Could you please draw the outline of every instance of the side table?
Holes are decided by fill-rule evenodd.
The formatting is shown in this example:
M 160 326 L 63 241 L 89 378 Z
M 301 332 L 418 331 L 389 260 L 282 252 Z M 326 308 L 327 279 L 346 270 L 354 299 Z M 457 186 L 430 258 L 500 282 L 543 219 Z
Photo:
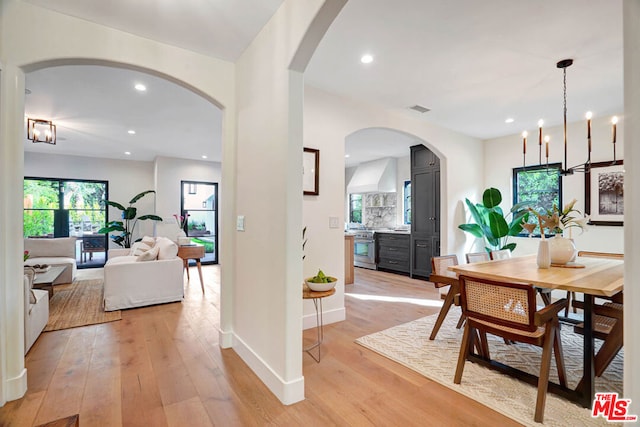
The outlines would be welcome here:
M 327 291 L 313 291 L 305 284 L 303 284 L 303 299 L 312 299 L 315 307 L 316 317 L 317 341 L 308 347 L 302 349 L 309 354 L 315 361 L 319 363 L 321 358 L 321 346 L 323 339 L 323 318 L 322 299 L 335 294 L 336 290 L 333 288 Z M 316 359 L 315 355 L 310 351 L 318 347 L 318 355 Z
M 190 244 L 192 245 L 182 245 L 178 246 L 178 256 L 183 259 L 183 265 L 187 272 L 187 276 L 188 280 L 190 279 L 189 272 L 189 264 L 188 266 L 189 259 L 194 259 L 198 270 L 201 283 L 202 292 L 205 293 L 204 284 L 201 267 L 201 258 L 205 256 L 205 249 L 204 245 Z

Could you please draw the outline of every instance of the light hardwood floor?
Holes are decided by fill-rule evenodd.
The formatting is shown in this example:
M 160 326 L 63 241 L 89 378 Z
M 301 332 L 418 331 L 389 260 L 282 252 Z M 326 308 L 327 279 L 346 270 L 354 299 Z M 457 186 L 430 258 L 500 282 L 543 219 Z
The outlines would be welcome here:
M 439 301 L 438 293 L 430 283 L 392 274 L 356 269 L 355 283 L 346 287 L 346 321 L 326 326 L 321 364 L 303 354 L 306 400 L 286 407 L 275 398 L 232 350 L 219 348 L 217 331 L 219 312 L 219 266 L 203 267 L 206 291 L 203 297 L 195 268 L 191 270 L 191 282 L 185 284 L 186 296 L 184 302 L 123 311 L 121 321 L 42 334 L 27 356 L 28 391 L 25 397 L 0 407 L 0 426 L 32 426 L 79 413 L 81 426 L 249 426 L 272 425 L 295 426 L 509 426 L 518 424 L 499 414 L 355 343 L 358 337 L 437 312 L 439 308 L 414 302 Z M 315 330 L 303 333 L 306 345 L 315 338 Z

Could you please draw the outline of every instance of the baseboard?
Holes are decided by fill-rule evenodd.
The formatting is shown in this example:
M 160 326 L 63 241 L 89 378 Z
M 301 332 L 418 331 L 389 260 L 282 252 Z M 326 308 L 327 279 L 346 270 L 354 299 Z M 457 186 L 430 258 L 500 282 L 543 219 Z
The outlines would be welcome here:
M 220 347 L 225 349 L 234 347 L 233 346 L 234 338 L 234 334 L 231 332 L 227 332 L 220 330 L 218 330 L 219 340 L 219 345 Z
M 346 311 L 344 307 L 332 310 L 325 310 L 323 313 L 323 324 L 326 325 L 343 321 L 346 319 Z M 316 316 L 315 311 L 311 313 L 303 316 L 303 328 L 304 330 L 316 327 Z
M 13 378 L 8 379 L 6 383 L 5 393 L 5 397 L 6 401 L 10 401 L 19 399 L 23 397 L 26 393 L 27 389 L 27 370 L 23 368 L 18 376 Z
M 304 377 L 301 376 L 293 381 L 287 382 L 282 379 L 277 373 L 273 371 L 267 363 L 261 358 L 241 339 L 236 335 L 234 335 L 234 342 L 233 349 L 243 360 L 278 399 L 285 405 L 289 405 L 304 400 Z

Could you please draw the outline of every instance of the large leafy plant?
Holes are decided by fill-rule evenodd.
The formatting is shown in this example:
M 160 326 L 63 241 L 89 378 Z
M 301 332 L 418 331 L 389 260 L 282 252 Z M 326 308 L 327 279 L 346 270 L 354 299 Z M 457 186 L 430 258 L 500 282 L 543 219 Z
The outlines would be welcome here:
M 115 243 L 125 248 L 130 248 L 132 236 L 137 222 L 141 220 L 147 220 L 162 221 L 162 218 L 156 215 L 148 214 L 137 217 L 137 208 L 132 206 L 141 198 L 150 193 L 155 193 L 155 190 L 148 190 L 134 196 L 129 202 L 129 206 L 126 207 L 117 202 L 107 200 L 105 203 L 122 211 L 122 221 L 111 221 L 97 232 L 103 234 L 107 233 L 120 232 L 120 234 L 112 234 L 110 237 Z
M 460 224 L 459 228 L 469 233 L 478 238 L 483 238 L 485 243 L 485 249 L 488 251 L 504 249 L 514 250 L 517 243 L 507 243 L 509 236 L 517 236 L 522 230 L 523 218 L 526 223 L 528 216 L 528 212 L 526 203 L 520 203 L 513 206 L 508 214 L 505 216 L 499 205 L 502 201 L 502 196 L 499 190 L 495 188 L 489 188 L 484 191 L 481 203 L 474 204 L 466 198 L 465 201 L 468 208 L 475 223 Z M 507 217 L 511 215 L 511 221 L 507 223 Z

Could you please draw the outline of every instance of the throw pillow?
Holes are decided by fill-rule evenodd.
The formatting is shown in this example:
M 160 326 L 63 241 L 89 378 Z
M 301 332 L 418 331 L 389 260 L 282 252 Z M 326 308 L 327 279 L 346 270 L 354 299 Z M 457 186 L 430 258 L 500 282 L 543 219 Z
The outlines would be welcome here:
M 142 242 L 137 242 L 132 245 L 130 253 L 131 256 L 138 256 L 150 250 L 153 246 L 141 241 Z
M 144 236 L 141 240 L 141 242 L 146 244 L 151 247 L 153 247 L 155 244 L 156 240 L 154 237 L 148 236 Z
M 159 251 L 159 249 L 156 245 L 156 247 L 150 249 L 137 256 L 136 260 L 137 262 L 152 261 L 156 259 L 158 255 Z
M 156 245 L 159 249 L 158 259 L 160 260 L 171 259 L 176 258 L 178 251 L 178 247 L 176 243 L 169 239 L 165 237 L 158 237 L 156 241 Z

